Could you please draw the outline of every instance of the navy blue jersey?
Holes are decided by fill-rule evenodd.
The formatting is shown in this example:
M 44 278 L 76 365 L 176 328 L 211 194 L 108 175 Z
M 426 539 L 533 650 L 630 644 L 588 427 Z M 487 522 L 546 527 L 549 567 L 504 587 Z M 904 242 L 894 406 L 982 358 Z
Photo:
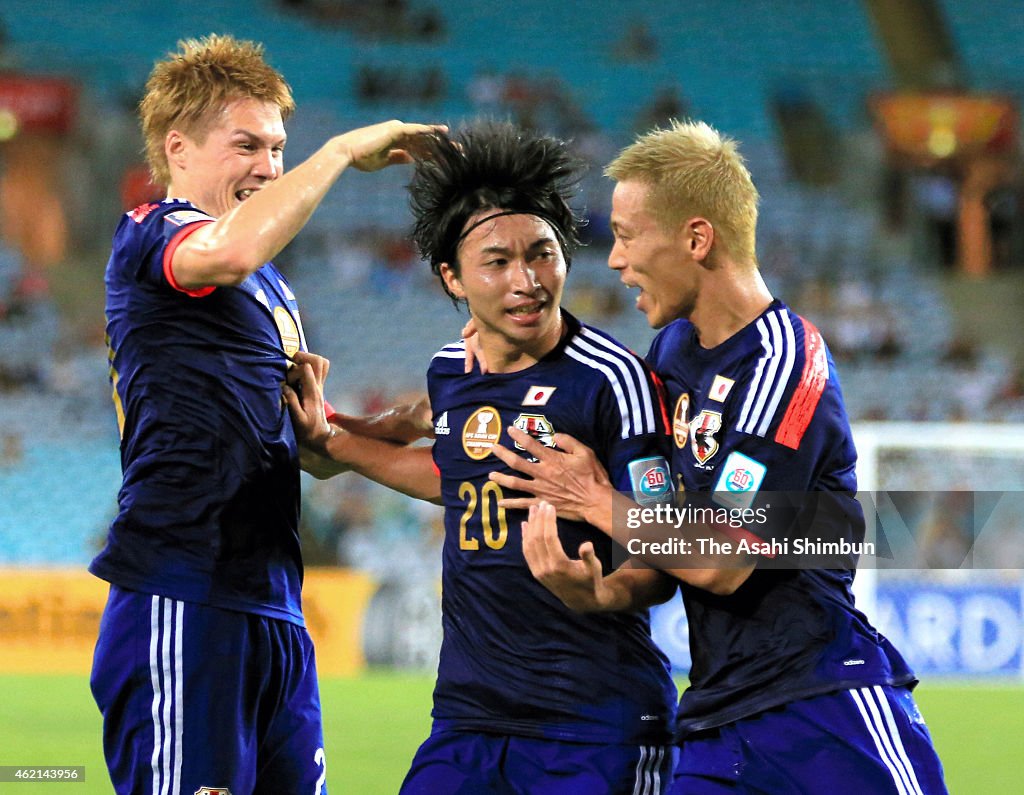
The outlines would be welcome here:
M 173 251 L 187 235 L 213 220 L 185 201 L 170 199 L 141 207 L 124 216 L 116 232 L 106 272 L 106 313 L 114 400 L 120 426 L 123 477 L 118 513 L 111 526 L 106 545 L 89 568 L 94 574 L 124 588 L 302 623 L 300 596 L 302 573 L 298 534 L 299 478 L 297 443 L 280 391 L 289 355 L 304 345 L 297 305 L 288 284 L 272 264 L 266 264 L 237 287 L 184 291 L 174 284 L 170 264 Z
M 856 454 L 834 364 L 818 330 L 777 300 L 754 322 L 714 349 L 701 348 L 694 325 L 679 319 L 662 330 L 655 339 L 647 360 L 665 384 L 673 414 L 673 473 L 688 494 L 712 494 L 720 506 L 738 509 L 763 507 L 770 499 L 792 500 L 792 511 L 765 511 L 768 523 L 749 523 L 745 529 L 762 541 L 779 540 L 788 533 L 811 539 L 807 523 L 823 513 L 833 525 L 823 535 L 855 542 L 864 539 L 864 518 L 856 494 Z M 734 594 L 722 597 L 684 584 L 682 591 L 688 617 L 692 661 L 690 685 L 681 698 L 679 724 L 681 734 L 722 725 L 791 700 L 840 689 L 870 685 L 903 685 L 915 680 L 901 656 L 855 607 L 851 589 L 856 562 L 851 558 L 848 568 L 808 569 L 759 566 Z M 815 511 L 816 500 L 831 500 L 829 511 Z
M 566 432 L 594 449 L 619 490 L 634 491 L 657 481 L 666 489 L 667 419 L 650 376 L 639 358 L 602 333 L 579 323 L 562 310 L 569 330 L 557 347 L 529 369 L 505 374 L 463 374 L 464 344 L 451 344 L 435 355 L 429 368 L 428 385 L 435 426 L 434 461 L 440 472 L 446 531 L 443 555 L 443 638 L 434 703 L 435 730 L 461 729 L 593 743 L 661 743 L 672 733 L 676 697 L 667 659 L 651 640 L 648 612 L 578 614 L 570 610 L 533 578 L 522 554 L 521 527 L 527 512 L 498 508 L 504 492 L 486 476 L 492 471 L 510 471 L 489 452 L 495 441 L 514 449 L 506 429 L 513 424 L 550 446 L 552 433 Z M 607 572 L 611 568 L 612 542 L 592 526 L 559 519 L 559 534 L 567 554 L 576 559 L 581 542 L 591 541 Z

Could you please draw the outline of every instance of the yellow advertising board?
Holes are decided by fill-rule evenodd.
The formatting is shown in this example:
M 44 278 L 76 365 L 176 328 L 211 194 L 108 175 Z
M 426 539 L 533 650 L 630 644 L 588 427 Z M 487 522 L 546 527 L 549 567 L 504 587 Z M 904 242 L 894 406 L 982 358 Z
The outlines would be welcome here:
M 0 569 L 0 673 L 63 673 L 88 674 L 108 587 L 107 583 L 80 569 L 19 569 Z M 376 583 L 363 573 L 340 569 L 307 569 L 303 591 L 303 604 L 307 625 L 316 647 L 318 670 L 321 675 L 355 675 L 365 667 L 362 645 L 362 625 L 367 606 L 376 588 Z

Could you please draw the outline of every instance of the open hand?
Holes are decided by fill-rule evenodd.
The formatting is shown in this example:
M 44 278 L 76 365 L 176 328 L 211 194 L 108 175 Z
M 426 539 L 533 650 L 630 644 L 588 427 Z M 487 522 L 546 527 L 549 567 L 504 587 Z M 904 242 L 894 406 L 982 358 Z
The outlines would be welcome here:
M 349 153 L 352 165 L 359 170 L 367 172 L 377 171 L 390 165 L 410 163 L 426 153 L 426 141 L 438 134 L 447 131 L 447 127 L 443 125 L 430 125 L 409 123 L 393 120 L 351 131 L 340 136 L 339 142 Z
M 607 474 L 592 449 L 567 434 L 556 433 L 552 438 L 557 448 L 549 448 L 518 428 L 509 427 L 508 432 L 511 438 L 535 460 L 531 461 L 497 443 L 490 448 L 492 453 L 507 466 L 527 477 L 521 477 L 499 472 L 490 472 L 489 478 L 504 488 L 521 491 L 534 496 L 517 498 L 504 498 L 498 503 L 505 508 L 528 508 L 543 500 L 553 505 L 560 517 L 576 520 L 588 521 L 588 512 L 606 501 L 610 504 L 613 490 Z
M 611 594 L 605 582 L 601 563 L 597 557 L 592 542 L 586 541 L 579 548 L 580 559 L 574 560 L 566 555 L 559 537 L 554 507 L 545 501 L 530 508 L 528 520 L 522 523 L 522 546 L 525 559 L 534 577 L 572 610 L 583 612 L 608 609 L 611 601 Z

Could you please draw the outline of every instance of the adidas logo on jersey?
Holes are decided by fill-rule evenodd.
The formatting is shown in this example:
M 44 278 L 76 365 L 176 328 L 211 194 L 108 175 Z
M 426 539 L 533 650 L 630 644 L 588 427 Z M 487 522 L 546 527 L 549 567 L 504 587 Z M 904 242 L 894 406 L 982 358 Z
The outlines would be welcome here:
M 448 412 L 444 411 L 440 416 L 434 426 L 434 432 L 435 436 L 446 436 L 450 434 L 450 429 L 448 423 Z

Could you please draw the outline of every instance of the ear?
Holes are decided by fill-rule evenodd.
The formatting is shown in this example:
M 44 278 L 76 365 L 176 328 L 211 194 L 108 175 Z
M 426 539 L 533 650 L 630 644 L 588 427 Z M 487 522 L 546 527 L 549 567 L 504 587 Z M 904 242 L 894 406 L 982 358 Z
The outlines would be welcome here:
M 442 263 L 440 267 L 440 272 L 448 291 L 458 298 L 464 300 L 466 296 L 460 281 L 453 268 L 447 263 Z
M 683 229 L 685 245 L 693 259 L 702 263 L 707 261 L 711 253 L 715 240 L 715 231 L 711 222 L 702 217 L 693 217 L 686 222 Z
M 186 137 L 178 130 L 172 129 L 167 134 L 165 138 L 165 154 L 169 166 L 176 166 L 180 169 L 184 168 L 185 156 L 188 144 Z

